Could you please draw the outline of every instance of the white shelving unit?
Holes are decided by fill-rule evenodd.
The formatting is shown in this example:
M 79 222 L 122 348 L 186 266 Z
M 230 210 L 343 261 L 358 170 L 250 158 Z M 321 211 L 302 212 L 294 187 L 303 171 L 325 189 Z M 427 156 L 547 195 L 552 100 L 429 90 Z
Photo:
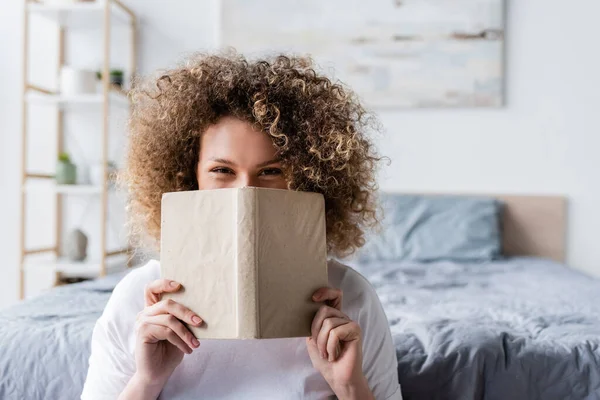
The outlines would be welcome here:
M 111 22 L 116 25 L 130 25 L 132 15 L 126 10 L 128 10 L 120 1 L 108 0 L 98 0 L 91 2 L 84 2 L 68 4 L 46 4 L 42 2 L 31 1 L 26 5 L 30 14 L 36 14 L 48 19 L 60 26 L 67 29 L 97 28 L 102 27 L 103 19 L 107 6 L 109 7 Z
M 63 258 L 59 258 L 51 261 L 27 261 L 24 266 L 26 271 L 34 272 L 38 269 L 52 269 L 57 273 L 61 274 L 61 278 L 78 278 L 89 279 L 97 277 L 102 271 L 102 264 L 101 260 L 92 261 L 74 262 Z M 126 256 L 122 255 L 113 256 L 105 266 L 107 274 L 124 271 L 127 267 L 127 261 Z
M 71 185 L 63 185 L 38 183 L 28 182 L 23 188 L 24 192 L 32 194 L 34 193 L 38 194 L 49 193 L 65 195 L 96 195 L 101 194 L 103 189 L 102 186 L 77 184 Z
M 137 46 L 137 19 L 134 13 L 119 0 L 107 0 L 83 1 L 70 4 L 47 4 L 38 0 L 24 0 L 24 25 L 23 74 L 22 157 L 21 226 L 20 246 L 21 250 L 19 298 L 25 298 L 25 270 L 39 267 L 53 270 L 56 274 L 56 285 L 64 278 L 91 278 L 101 276 L 128 267 L 130 248 L 111 250 L 107 249 L 107 231 L 108 195 L 111 188 L 108 179 L 108 144 L 110 107 L 128 107 L 129 103 L 127 93 L 120 88 L 112 86 L 109 81 L 111 48 L 110 37 L 112 27 L 125 26 L 130 28 L 131 49 L 129 71 L 132 77 L 136 70 Z M 99 149 L 103 167 L 104 182 L 99 186 L 87 185 L 57 185 L 54 180 L 54 174 L 34 173 L 28 170 L 27 156 L 28 136 L 28 118 L 29 108 L 31 104 L 53 106 L 57 111 L 57 128 L 56 147 L 59 153 L 64 150 L 64 113 L 80 107 L 96 108 L 102 115 L 102 141 Z M 102 93 L 97 94 L 66 96 L 50 89 L 41 87 L 29 81 L 29 24 L 31 15 L 38 15 L 55 23 L 59 32 L 59 62 L 57 66 L 58 71 L 65 64 L 65 35 L 76 33 L 78 29 L 102 29 L 103 35 Z M 75 196 L 97 196 L 101 204 L 101 230 L 100 241 L 101 255 L 99 259 L 80 262 L 67 261 L 61 257 L 60 248 L 62 237 L 62 199 L 64 195 Z M 54 247 L 26 249 L 26 196 L 31 195 L 40 196 L 46 193 L 56 196 L 56 230 Z M 55 253 L 52 260 L 37 261 L 30 255 L 40 255 L 45 258 L 44 253 Z
M 29 104 L 54 105 L 63 108 L 68 108 L 90 106 L 102 107 L 104 100 L 104 94 L 85 94 L 73 96 L 73 95 L 68 96 L 57 94 L 46 94 L 32 92 L 27 93 L 26 100 Z M 110 106 L 127 107 L 129 103 L 127 94 L 120 90 L 112 89 L 109 94 L 109 102 Z

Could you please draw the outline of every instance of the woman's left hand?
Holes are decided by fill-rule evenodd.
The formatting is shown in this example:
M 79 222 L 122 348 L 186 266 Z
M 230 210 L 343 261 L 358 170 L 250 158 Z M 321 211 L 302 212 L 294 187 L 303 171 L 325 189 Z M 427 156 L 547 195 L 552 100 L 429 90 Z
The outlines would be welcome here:
M 342 293 L 340 289 L 329 288 L 325 287 L 318 290 L 313 294 L 312 301 L 325 303 L 317 312 L 313 320 L 311 330 L 311 337 L 307 338 L 307 349 L 313 365 L 322 375 L 339 399 L 350 399 L 355 398 L 366 399 L 373 398 L 362 370 L 362 335 L 360 326 L 341 311 Z

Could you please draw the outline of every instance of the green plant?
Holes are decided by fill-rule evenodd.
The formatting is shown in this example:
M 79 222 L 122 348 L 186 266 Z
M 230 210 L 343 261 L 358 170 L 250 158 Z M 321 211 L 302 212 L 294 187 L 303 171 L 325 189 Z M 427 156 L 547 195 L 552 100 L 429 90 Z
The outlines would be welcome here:
M 115 77 L 123 77 L 124 75 L 124 71 L 120 69 L 112 69 L 109 74 L 110 76 Z M 100 71 L 96 71 L 96 78 L 99 80 L 103 79 L 102 78 L 102 72 Z
M 60 152 L 58 156 L 58 161 L 66 163 L 70 163 L 71 162 L 69 154 L 65 152 Z
M 77 178 L 77 169 L 76 165 L 71 162 L 69 154 L 65 152 L 61 152 L 58 156 L 58 161 L 56 167 L 56 172 L 54 176 L 57 183 L 62 185 L 71 184 L 76 184 Z

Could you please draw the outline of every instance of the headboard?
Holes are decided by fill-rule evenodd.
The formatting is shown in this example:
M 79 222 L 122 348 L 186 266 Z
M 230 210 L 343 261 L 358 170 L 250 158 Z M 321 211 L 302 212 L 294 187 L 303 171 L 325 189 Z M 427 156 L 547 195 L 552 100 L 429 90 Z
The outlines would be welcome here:
M 567 203 L 564 196 L 524 195 L 506 195 L 463 193 L 419 193 L 395 192 L 400 193 L 430 195 L 465 196 L 476 196 L 496 198 L 504 203 L 503 230 L 503 254 L 511 256 L 533 256 L 551 259 L 558 262 L 564 263 L 566 258 Z
M 567 202 L 566 197 L 556 196 L 530 196 L 508 195 L 496 195 L 495 197 L 505 204 L 503 223 L 503 250 L 506 255 L 519 256 L 535 256 L 548 258 L 560 262 L 564 262 L 566 257 Z

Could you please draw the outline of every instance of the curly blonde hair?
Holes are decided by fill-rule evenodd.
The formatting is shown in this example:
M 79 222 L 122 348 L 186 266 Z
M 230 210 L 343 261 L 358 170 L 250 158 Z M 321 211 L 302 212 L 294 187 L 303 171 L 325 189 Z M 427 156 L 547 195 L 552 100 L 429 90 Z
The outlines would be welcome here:
M 342 85 L 316 73 L 311 59 L 302 57 L 279 56 L 250 62 L 239 54 L 196 54 L 176 68 L 165 71 L 157 78 L 138 79 L 132 91 L 133 109 L 129 124 L 129 149 L 125 169 L 121 178 L 129 193 L 129 213 L 137 234 L 144 233 L 158 245 L 160 238 L 161 212 L 161 196 L 166 192 L 197 190 L 196 168 L 199 158 L 201 134 L 223 116 L 232 116 L 248 122 L 269 135 L 280 158 L 285 177 L 291 190 L 317 192 L 325 195 L 327 243 L 329 253 L 338 256 L 348 255 L 364 244 L 364 229 L 378 224 L 374 195 L 376 188 L 375 173 L 379 158 L 366 132 L 379 128 L 377 122 L 362 106 L 353 92 Z

